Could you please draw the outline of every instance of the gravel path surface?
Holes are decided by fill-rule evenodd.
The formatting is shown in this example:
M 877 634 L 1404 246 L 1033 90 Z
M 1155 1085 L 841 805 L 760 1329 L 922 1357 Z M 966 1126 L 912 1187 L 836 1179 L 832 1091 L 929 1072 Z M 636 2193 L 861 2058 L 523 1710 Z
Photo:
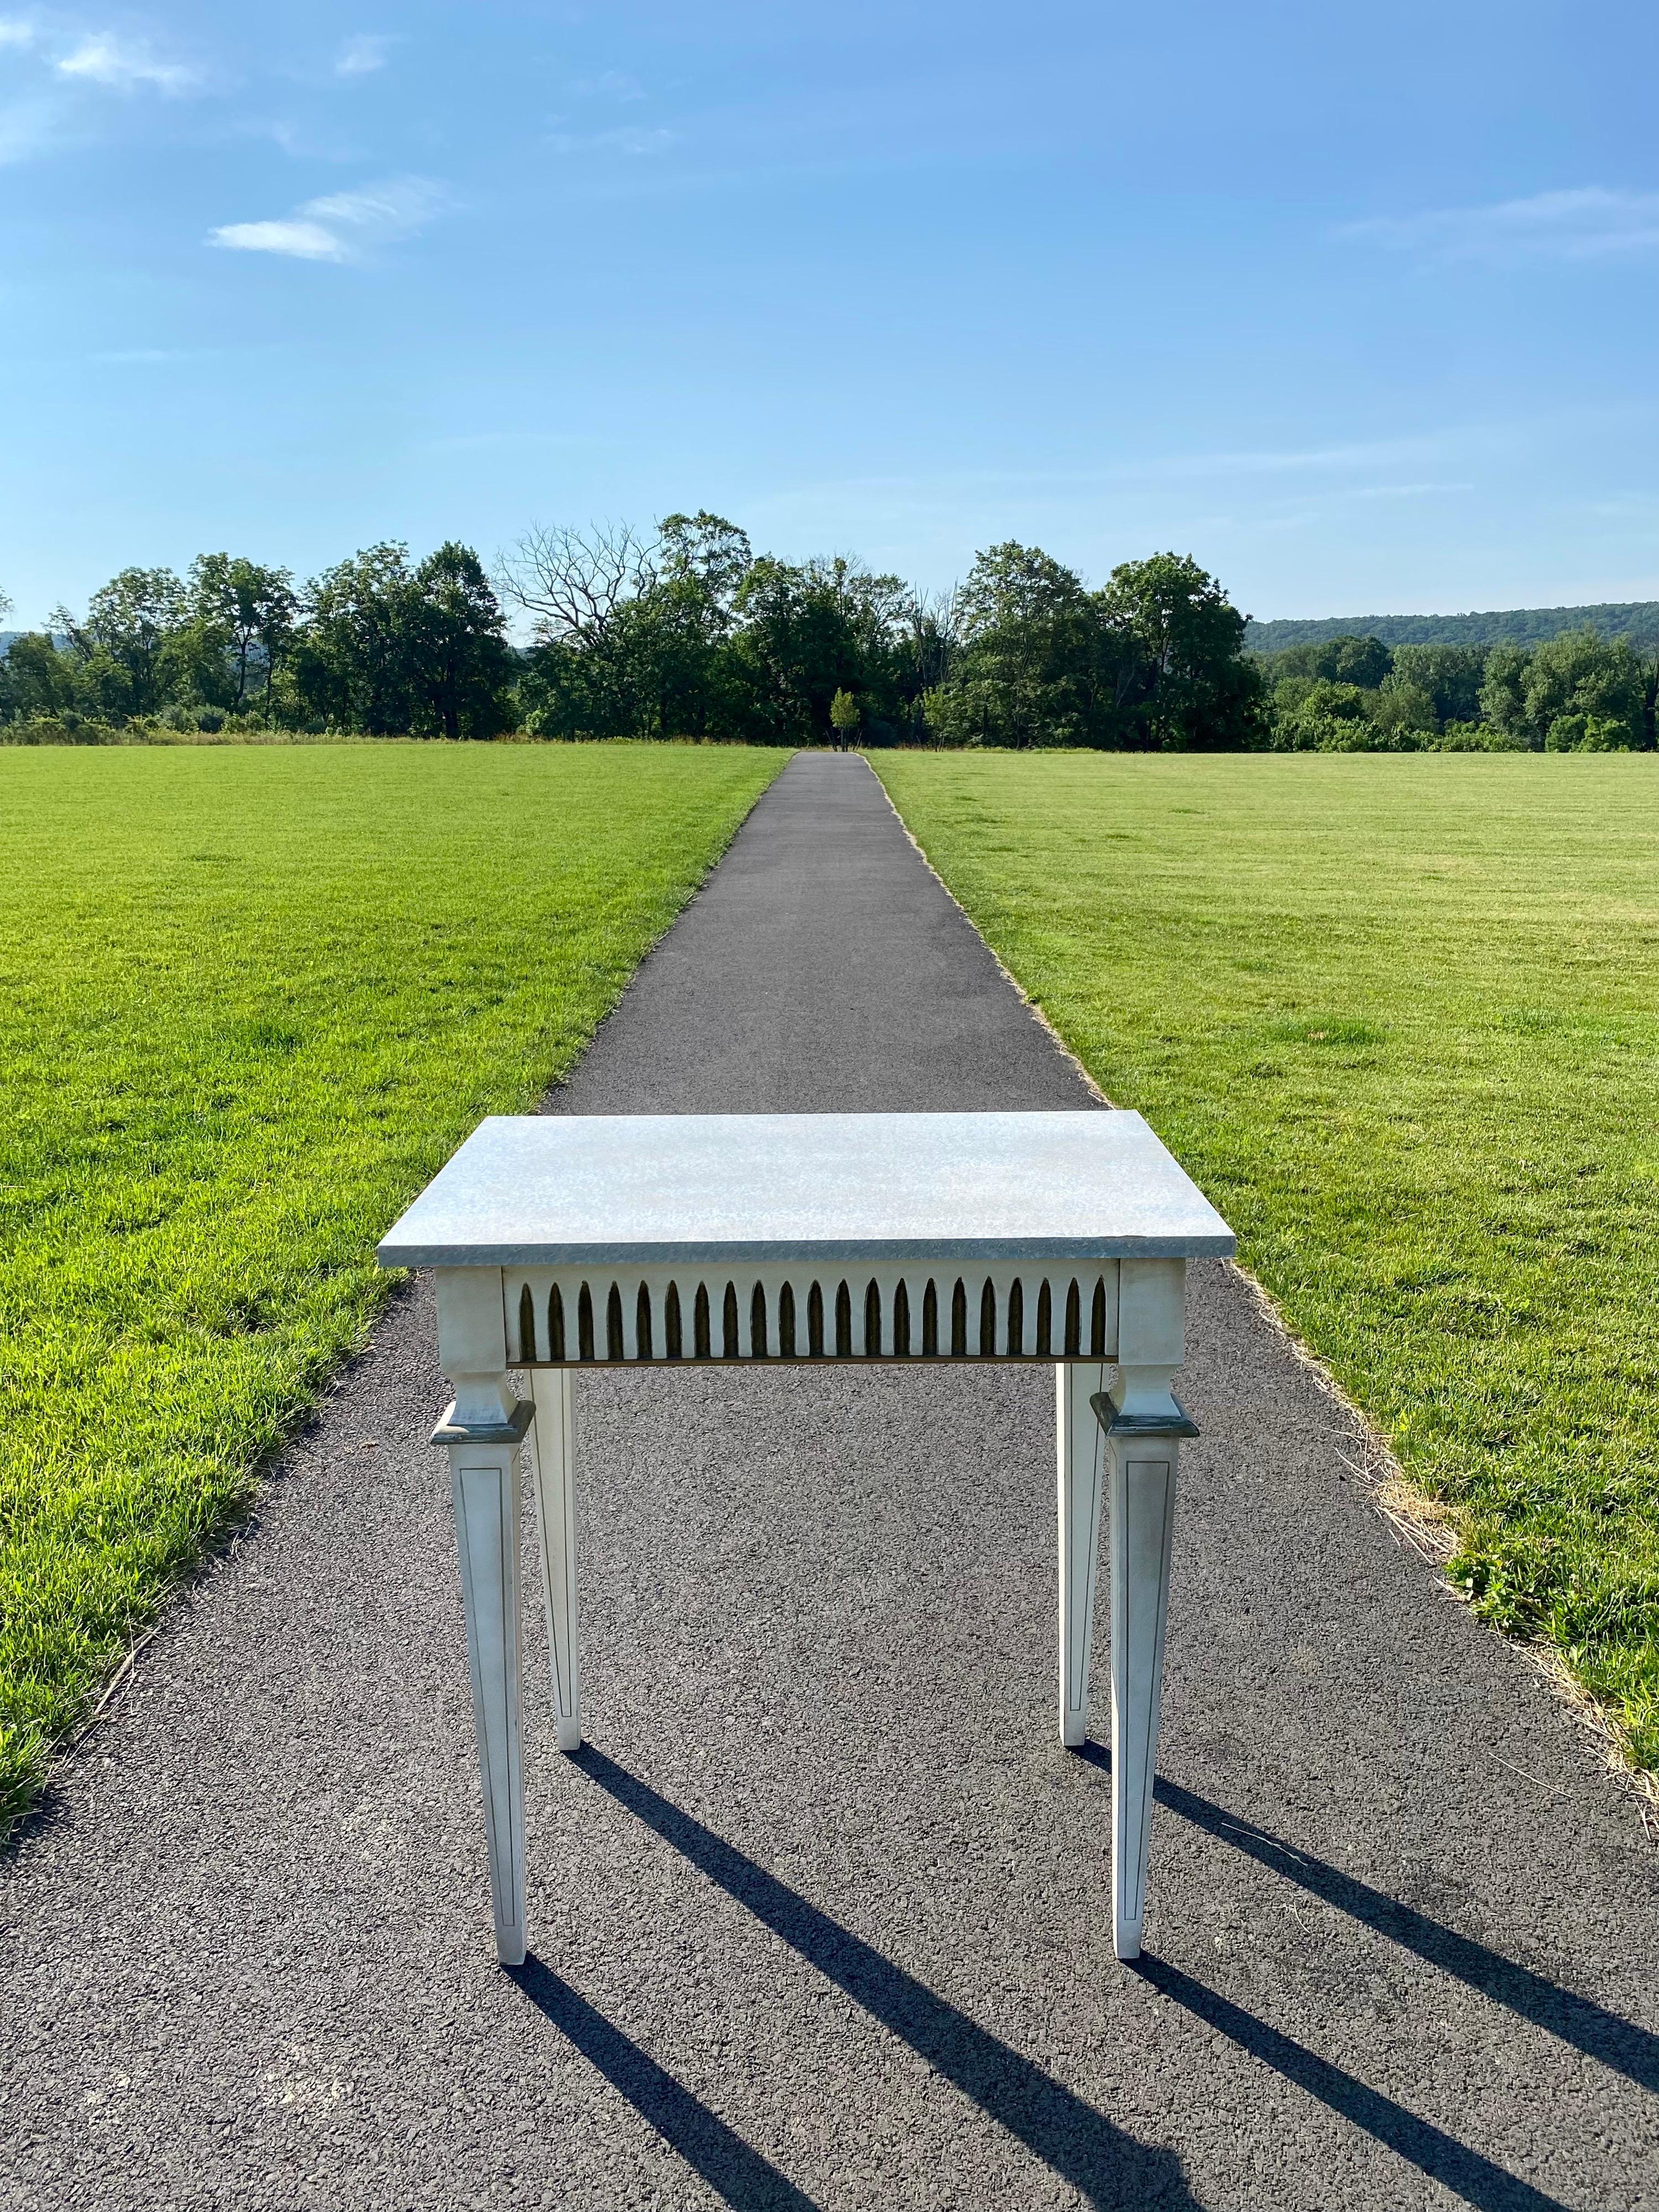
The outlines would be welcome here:
M 1183 1396 L 1206 1432 L 1184 1459 L 1146 1960 L 1136 1972 L 1111 1958 L 1104 1765 L 1057 1743 L 1052 1382 L 1046 1370 L 721 1372 L 584 1378 L 583 1625 L 591 1749 L 560 1757 L 532 1623 L 527 1750 L 532 1962 L 515 1978 L 494 1966 L 445 1470 L 424 1439 L 442 1397 L 424 1291 L 401 1299 L 268 1490 L 259 1525 L 184 1601 L 0 1873 L 0 2203 L 9 2208 L 912 2206 L 1659 2208 L 1659 1860 L 1589 1735 L 1393 1537 L 1349 1473 L 1355 1434 L 1225 1269 L 1198 1270 Z M 589 1111 L 1077 1106 L 1092 1098 L 923 866 L 860 760 L 818 755 L 789 767 L 550 1109 Z

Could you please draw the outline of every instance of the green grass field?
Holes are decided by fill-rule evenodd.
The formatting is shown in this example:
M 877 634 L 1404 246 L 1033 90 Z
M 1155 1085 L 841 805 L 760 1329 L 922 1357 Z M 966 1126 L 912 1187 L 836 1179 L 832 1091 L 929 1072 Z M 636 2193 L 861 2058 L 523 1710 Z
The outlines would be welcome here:
M 0 752 L 0 1826 L 29 1800 L 47 1757 L 172 1585 L 245 1501 L 256 1468 L 362 1336 L 386 1288 L 370 1258 L 377 1236 L 483 1114 L 524 1108 L 569 1064 L 786 756 L 738 748 L 362 746 Z
M 1638 1763 L 1659 1765 L 1659 763 L 1644 757 L 1140 757 L 1070 755 L 877 755 L 872 762 L 927 854 L 1000 956 L 1115 1103 L 1143 1110 L 1239 1231 L 1242 1260 L 1272 1291 L 1291 1324 L 1388 1437 L 1414 1484 L 1450 1507 L 1461 1546 L 1449 1570 L 1485 1616 L 1512 1633 L 1550 1639 L 1621 1725 Z

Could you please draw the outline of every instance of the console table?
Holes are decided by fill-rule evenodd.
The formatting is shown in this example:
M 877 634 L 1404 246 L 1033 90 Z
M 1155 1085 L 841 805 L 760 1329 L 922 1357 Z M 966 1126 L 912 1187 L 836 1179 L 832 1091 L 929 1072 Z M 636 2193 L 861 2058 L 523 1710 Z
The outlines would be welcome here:
M 560 1747 L 580 1744 L 573 1378 L 582 1366 L 1004 1361 L 1053 1363 L 1057 1387 L 1060 1727 L 1068 1747 L 1085 1741 L 1102 1494 L 1109 1520 L 1114 1942 L 1120 1959 L 1138 1956 L 1145 1902 L 1178 1441 L 1195 1434 L 1170 1390 L 1183 1355 L 1184 1273 L 1189 1258 L 1232 1253 L 1232 1233 L 1136 1113 L 1078 1112 L 491 1118 L 482 1124 L 381 1242 L 381 1265 L 435 1270 L 441 1365 L 456 1395 L 433 1437 L 450 1455 L 498 1958 L 511 1965 L 525 1958 L 525 1833 L 521 1771 L 518 1454 L 525 1450 L 539 1513 L 543 1577 Z M 532 1395 L 514 1395 L 508 1370 L 527 1371 Z

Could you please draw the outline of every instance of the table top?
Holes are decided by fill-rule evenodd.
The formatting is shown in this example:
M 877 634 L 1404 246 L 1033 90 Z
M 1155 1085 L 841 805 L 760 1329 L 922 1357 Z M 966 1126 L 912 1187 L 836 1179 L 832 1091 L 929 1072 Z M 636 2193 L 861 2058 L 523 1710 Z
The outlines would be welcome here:
M 382 1267 L 686 1264 L 702 1261 L 1030 1259 L 1224 1256 L 1235 1249 L 1233 1234 L 1138 1113 L 1085 1110 L 1017 1113 L 493 1117 L 483 1121 L 384 1238 L 376 1255 Z

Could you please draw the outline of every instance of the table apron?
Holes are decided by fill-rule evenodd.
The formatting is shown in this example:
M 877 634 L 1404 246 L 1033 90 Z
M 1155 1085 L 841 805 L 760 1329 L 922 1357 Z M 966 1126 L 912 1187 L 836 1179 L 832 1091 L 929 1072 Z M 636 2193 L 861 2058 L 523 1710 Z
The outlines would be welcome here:
M 1180 1260 L 825 1264 L 785 1260 L 767 1263 L 642 1267 L 508 1267 L 501 1269 L 502 1323 L 509 1361 L 514 1366 L 755 1363 L 883 1359 L 1115 1360 L 1120 1355 L 1120 1300 L 1124 1279 L 1162 1292 L 1154 1302 L 1178 1311 L 1184 1262 Z

